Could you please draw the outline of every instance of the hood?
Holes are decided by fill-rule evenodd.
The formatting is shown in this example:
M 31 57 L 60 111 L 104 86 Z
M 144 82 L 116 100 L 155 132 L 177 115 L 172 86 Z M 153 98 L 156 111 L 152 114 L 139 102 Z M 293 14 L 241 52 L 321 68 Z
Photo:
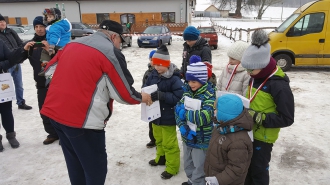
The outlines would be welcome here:
M 246 108 L 244 108 L 241 114 L 235 118 L 226 122 L 220 122 L 220 124 L 217 124 L 216 128 L 219 130 L 220 127 L 225 130 L 231 127 L 232 126 L 238 127 L 239 128 L 243 128 L 243 130 L 248 130 L 248 131 L 252 130 L 254 122 L 252 117 L 251 116 L 248 112 Z
M 65 28 L 63 29 L 67 32 L 70 32 L 72 28 L 72 26 L 70 22 L 69 23 L 68 19 L 64 18 L 66 19 L 63 19 L 55 23 L 55 24 L 59 24 L 62 28 Z
M 175 64 L 171 63 L 169 67 L 169 70 L 160 76 L 166 77 L 164 78 L 169 78 L 173 76 L 174 74 L 177 75 L 175 72 L 175 69 L 177 69 L 177 66 Z

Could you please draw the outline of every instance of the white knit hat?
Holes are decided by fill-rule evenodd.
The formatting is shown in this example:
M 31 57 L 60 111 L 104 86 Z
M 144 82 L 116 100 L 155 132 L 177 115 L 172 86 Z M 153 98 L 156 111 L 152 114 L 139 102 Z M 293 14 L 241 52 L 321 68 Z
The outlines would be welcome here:
M 247 42 L 242 41 L 238 41 L 236 42 L 230 46 L 227 53 L 228 57 L 232 58 L 236 60 L 241 61 L 244 51 L 246 50 L 249 45 Z

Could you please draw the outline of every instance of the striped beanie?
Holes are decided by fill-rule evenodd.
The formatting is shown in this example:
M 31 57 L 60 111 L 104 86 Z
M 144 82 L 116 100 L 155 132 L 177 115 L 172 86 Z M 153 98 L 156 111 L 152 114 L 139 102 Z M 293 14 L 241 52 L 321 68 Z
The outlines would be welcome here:
M 152 63 L 153 65 L 157 65 L 167 67 L 171 66 L 170 65 L 170 57 L 167 47 L 165 45 L 161 45 L 153 55 L 152 58 Z
M 207 81 L 208 77 L 208 73 L 207 66 L 202 62 L 200 57 L 196 55 L 192 55 L 189 60 L 190 64 L 187 66 L 186 79 L 188 81 L 197 81 L 201 83 L 203 86 Z

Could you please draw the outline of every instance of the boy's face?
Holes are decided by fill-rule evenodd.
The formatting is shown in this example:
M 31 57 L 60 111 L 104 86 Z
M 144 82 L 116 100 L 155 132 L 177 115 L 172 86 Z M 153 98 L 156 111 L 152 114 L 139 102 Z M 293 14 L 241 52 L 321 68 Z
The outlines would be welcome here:
M 166 67 L 158 65 L 154 65 L 155 68 L 159 74 L 163 74 L 168 71 L 168 67 Z
M 192 91 L 196 91 L 197 90 L 201 87 L 203 86 L 200 82 L 196 81 L 188 81 L 188 85 L 191 87 Z
M 47 14 L 47 21 L 50 22 L 55 19 L 55 16 L 51 14 Z
M 198 41 L 196 40 L 186 40 L 186 43 L 191 47 Z
M 241 62 L 240 61 L 233 58 L 229 57 L 229 64 L 232 65 L 239 65 Z

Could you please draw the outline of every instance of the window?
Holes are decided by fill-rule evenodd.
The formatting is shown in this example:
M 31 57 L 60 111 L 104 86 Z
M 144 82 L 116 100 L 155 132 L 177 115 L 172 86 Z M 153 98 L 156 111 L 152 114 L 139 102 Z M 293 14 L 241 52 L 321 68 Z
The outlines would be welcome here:
M 21 18 L 20 17 L 16 17 L 15 19 L 16 21 L 17 26 L 18 25 L 22 25 Z
M 97 18 L 97 24 L 99 24 L 104 20 L 110 20 L 109 13 L 98 13 L 96 14 Z
M 120 16 L 121 24 L 127 24 L 128 22 L 131 23 L 135 23 L 135 15 L 133 14 L 121 14 Z
M 294 26 L 293 29 L 293 36 L 300 36 L 313 33 L 318 33 L 322 31 L 323 30 L 325 14 L 323 13 L 312 13 L 314 14 L 310 14 L 306 15 L 299 20 Z
M 162 22 L 169 23 L 175 23 L 175 12 L 164 12 L 160 13 L 162 14 Z

